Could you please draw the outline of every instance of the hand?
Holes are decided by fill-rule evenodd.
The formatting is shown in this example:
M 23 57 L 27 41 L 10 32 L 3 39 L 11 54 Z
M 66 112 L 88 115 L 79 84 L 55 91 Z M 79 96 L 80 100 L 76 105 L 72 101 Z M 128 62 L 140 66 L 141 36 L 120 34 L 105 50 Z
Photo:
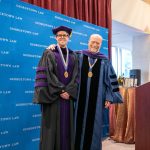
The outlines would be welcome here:
M 111 104 L 107 99 L 105 102 L 105 108 L 109 108 Z
M 52 44 L 47 47 L 48 50 L 52 50 L 53 51 L 55 49 L 56 45 L 54 44 Z
M 64 92 L 60 94 L 60 97 L 66 100 L 69 100 L 70 95 L 66 92 Z

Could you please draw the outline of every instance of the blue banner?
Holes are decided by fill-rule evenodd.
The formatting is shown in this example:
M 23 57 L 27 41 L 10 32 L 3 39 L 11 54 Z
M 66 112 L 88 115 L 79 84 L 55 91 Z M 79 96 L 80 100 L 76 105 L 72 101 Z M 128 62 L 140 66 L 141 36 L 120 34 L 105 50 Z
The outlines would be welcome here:
M 53 43 L 56 43 L 55 38 L 52 33 L 52 28 L 56 27 L 60 25 L 65 25 L 73 29 L 73 33 L 69 43 L 68 47 L 74 50 L 88 49 L 88 40 L 90 35 L 94 33 L 102 34 L 103 40 L 101 52 L 107 56 L 108 54 L 108 30 L 104 28 L 79 20 L 72 18 L 66 16 L 52 11 L 47 10 L 16 0 L 0 0 L 0 68 L 0 149 L 25 150 L 37 150 L 39 145 L 40 123 L 41 115 L 39 106 L 32 104 L 32 100 L 34 89 L 35 73 L 36 67 L 43 52 L 46 47 Z

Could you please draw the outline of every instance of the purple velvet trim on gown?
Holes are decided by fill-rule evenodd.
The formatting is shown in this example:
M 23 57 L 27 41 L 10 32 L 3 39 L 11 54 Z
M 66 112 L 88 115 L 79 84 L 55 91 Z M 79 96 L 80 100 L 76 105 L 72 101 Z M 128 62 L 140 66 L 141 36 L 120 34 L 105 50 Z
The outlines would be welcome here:
M 47 79 L 47 78 L 46 74 L 37 74 L 36 77 L 36 79 Z
M 69 100 L 65 100 L 61 98 L 60 99 L 60 144 L 61 150 L 69 150 L 71 149 L 70 144 L 70 102 Z M 57 76 L 60 82 L 61 82 L 65 85 L 66 85 L 70 82 L 72 75 L 72 73 L 74 65 L 72 59 L 71 61 L 71 57 L 69 54 L 68 70 L 67 70 L 69 75 L 68 78 L 65 78 L 64 75 L 65 70 L 63 64 L 63 63 L 60 56 L 58 52 L 56 52 L 58 51 L 54 52 L 57 64 L 57 68 L 58 72 L 57 71 Z
M 34 87 L 44 87 L 48 86 L 48 83 L 44 82 L 36 82 Z
M 45 67 L 39 66 L 41 67 L 37 67 L 36 72 L 41 71 L 46 71 L 47 67 Z
M 95 53 L 93 53 L 88 50 L 83 50 L 79 51 L 77 51 L 75 52 L 81 54 L 81 53 L 90 57 L 91 58 L 106 58 L 107 60 L 107 57 L 99 52 Z

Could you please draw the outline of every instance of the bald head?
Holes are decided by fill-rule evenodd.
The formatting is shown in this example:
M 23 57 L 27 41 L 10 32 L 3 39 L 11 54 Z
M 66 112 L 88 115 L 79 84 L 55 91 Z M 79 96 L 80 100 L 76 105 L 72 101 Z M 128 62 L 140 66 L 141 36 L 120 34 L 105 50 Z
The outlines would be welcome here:
M 89 41 L 88 45 L 89 51 L 94 52 L 92 53 L 98 52 L 101 46 L 102 42 L 102 37 L 98 34 L 92 34 L 89 39 Z

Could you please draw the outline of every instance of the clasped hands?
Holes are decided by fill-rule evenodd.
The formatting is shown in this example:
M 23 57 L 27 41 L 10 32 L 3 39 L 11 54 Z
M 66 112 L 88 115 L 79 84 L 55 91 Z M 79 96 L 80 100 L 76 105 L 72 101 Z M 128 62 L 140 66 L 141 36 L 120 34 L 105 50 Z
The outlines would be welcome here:
M 61 92 L 60 97 L 66 100 L 69 100 L 70 95 L 66 92 L 62 91 L 62 94 Z

